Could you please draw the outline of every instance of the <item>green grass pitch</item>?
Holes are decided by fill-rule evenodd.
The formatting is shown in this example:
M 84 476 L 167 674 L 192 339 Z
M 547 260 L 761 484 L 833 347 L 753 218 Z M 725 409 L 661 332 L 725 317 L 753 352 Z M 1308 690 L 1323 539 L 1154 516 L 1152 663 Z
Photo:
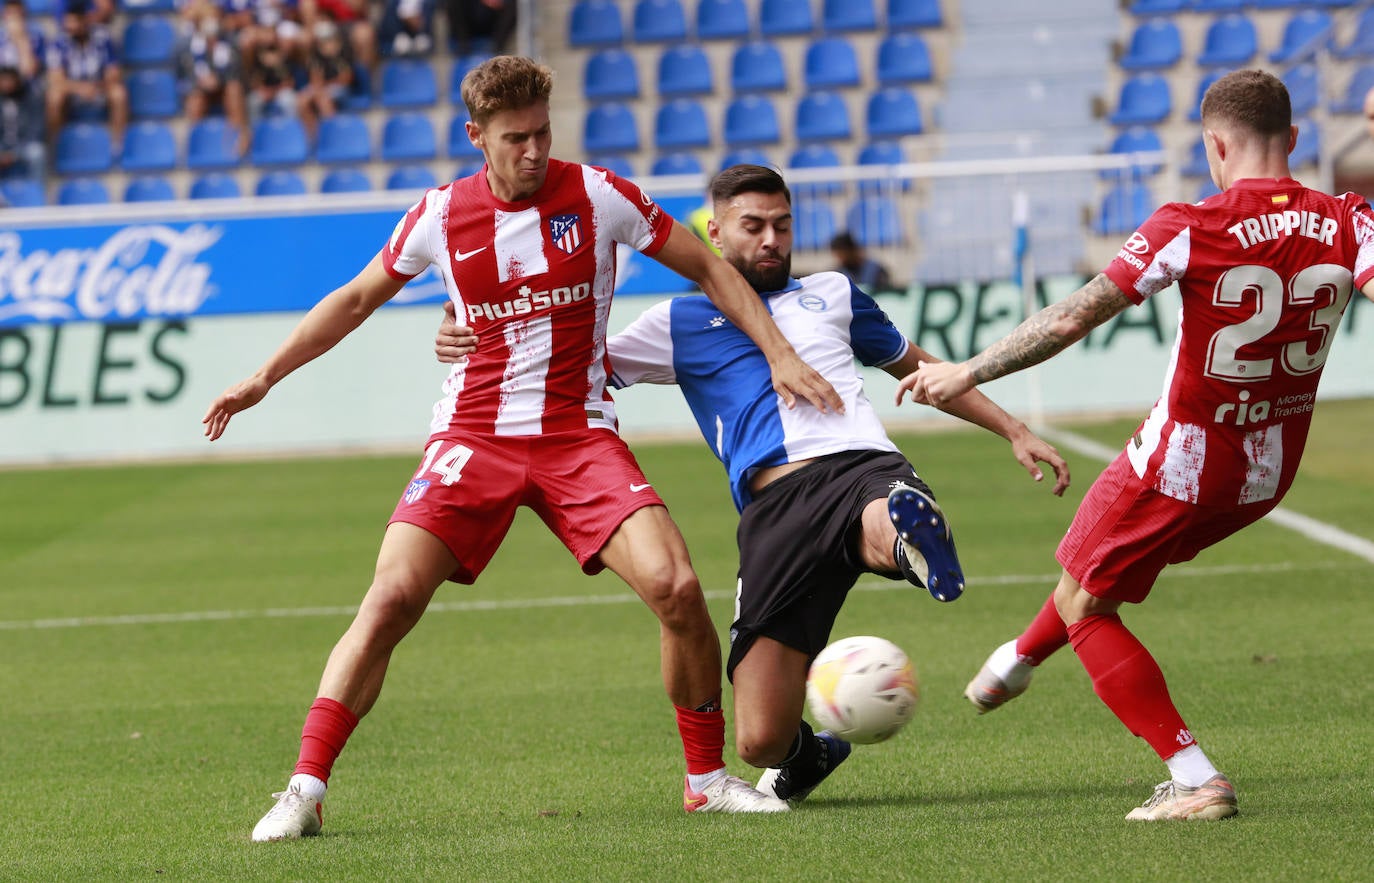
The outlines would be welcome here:
M 970 583 L 964 598 L 945 606 L 914 590 L 866 577 L 851 596 L 833 635 L 882 634 L 915 659 L 925 695 L 915 721 L 891 743 L 863 748 L 798 811 L 779 817 L 691 817 L 680 810 L 681 750 L 659 679 L 655 620 L 612 575 L 588 579 L 535 518 L 523 516 L 477 587 L 448 586 L 396 655 L 378 708 L 361 725 L 334 771 L 323 836 L 299 843 L 251 845 L 247 835 L 287 776 L 322 665 L 368 582 L 382 526 L 419 455 L 414 456 L 0 471 L 0 839 L 0 879 L 621 880 L 1371 880 L 1366 847 L 1374 822 L 1373 563 L 1265 522 L 1165 575 L 1149 602 L 1125 616 L 1160 661 L 1185 720 L 1238 789 L 1242 814 L 1228 822 L 1140 827 L 1121 820 L 1164 776 L 1163 765 L 1100 704 L 1070 650 L 1046 662 L 1027 695 L 997 713 L 979 718 L 959 694 L 990 649 L 1019 632 L 1055 581 L 1054 547 L 1100 463 L 1073 455 L 1074 486 L 1062 501 L 1028 480 L 996 437 L 963 431 L 900 436 L 899 442 L 950 514 Z M 722 635 L 732 612 L 735 520 L 721 471 L 700 443 L 635 445 L 642 464 L 682 525 Z M 1321 405 L 1303 473 L 1284 506 L 1374 541 L 1374 399 Z M 1118 420 L 1071 427 L 1115 448 L 1133 426 Z M 755 778 L 727 744 L 732 772 Z

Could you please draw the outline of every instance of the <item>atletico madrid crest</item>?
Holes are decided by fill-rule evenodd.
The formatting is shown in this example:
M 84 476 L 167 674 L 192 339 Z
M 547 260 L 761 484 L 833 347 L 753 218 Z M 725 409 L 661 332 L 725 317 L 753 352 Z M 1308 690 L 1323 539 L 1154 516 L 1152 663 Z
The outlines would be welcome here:
M 554 216 L 548 220 L 551 240 L 556 247 L 570 255 L 574 253 L 582 243 L 582 236 L 580 222 L 580 216 L 576 214 Z

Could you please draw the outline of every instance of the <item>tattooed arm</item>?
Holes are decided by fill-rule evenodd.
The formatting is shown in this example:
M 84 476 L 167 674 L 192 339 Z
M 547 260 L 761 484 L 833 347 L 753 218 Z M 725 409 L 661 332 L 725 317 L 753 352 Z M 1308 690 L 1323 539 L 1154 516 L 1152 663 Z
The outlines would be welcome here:
M 1084 286 L 1063 300 L 1028 318 L 1009 334 L 964 363 L 922 363 L 916 372 L 908 375 L 898 383 L 897 402 L 901 402 L 906 392 L 911 390 L 914 401 L 940 404 L 956 398 L 977 385 L 1045 361 L 1084 337 L 1094 328 L 1109 320 L 1131 305 L 1131 301 L 1106 275 L 1099 274 Z

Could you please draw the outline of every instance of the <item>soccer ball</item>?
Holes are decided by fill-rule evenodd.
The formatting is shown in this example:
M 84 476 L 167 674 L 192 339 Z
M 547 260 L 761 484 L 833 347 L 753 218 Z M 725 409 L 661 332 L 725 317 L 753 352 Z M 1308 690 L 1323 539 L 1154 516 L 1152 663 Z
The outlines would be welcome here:
M 849 742 L 867 744 L 885 741 L 902 729 L 912 717 L 919 700 L 919 686 L 914 666 L 906 654 L 894 644 L 882 638 L 870 636 L 844 638 L 827 646 L 815 659 L 810 668 L 807 687 L 808 700 L 813 718 L 823 728 Z

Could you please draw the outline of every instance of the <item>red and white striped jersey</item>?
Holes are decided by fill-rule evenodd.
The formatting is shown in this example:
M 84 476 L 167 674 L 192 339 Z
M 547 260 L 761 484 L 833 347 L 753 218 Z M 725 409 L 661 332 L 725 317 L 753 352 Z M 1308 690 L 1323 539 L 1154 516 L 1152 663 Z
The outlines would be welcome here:
M 1307 437 L 1319 379 L 1353 289 L 1361 287 L 1374 275 L 1374 216 L 1364 198 L 1350 193 L 1335 198 L 1286 179 L 1241 179 L 1225 191 L 1196 204 L 1167 204 L 1158 210 L 1129 238 L 1104 273 L 1137 304 L 1177 280 L 1182 298 L 1177 335 L 1160 400 L 1127 446 L 1127 454 L 1139 478 L 1170 497 L 1203 505 L 1228 506 L 1280 499 L 1293 481 Z
M 400 219 L 382 254 L 385 270 L 397 279 L 410 279 L 434 263 L 457 310 L 458 322 L 471 326 L 480 337 L 478 350 L 451 370 L 434 411 L 431 434 L 459 431 L 525 436 L 599 426 L 616 431 L 615 407 L 607 391 L 606 323 L 615 282 L 617 242 L 651 255 L 661 249 L 672 227 L 672 219 L 633 183 L 602 169 L 549 159 L 546 182 L 532 198 L 514 204 L 501 201 L 491 193 L 484 170 L 430 191 Z

